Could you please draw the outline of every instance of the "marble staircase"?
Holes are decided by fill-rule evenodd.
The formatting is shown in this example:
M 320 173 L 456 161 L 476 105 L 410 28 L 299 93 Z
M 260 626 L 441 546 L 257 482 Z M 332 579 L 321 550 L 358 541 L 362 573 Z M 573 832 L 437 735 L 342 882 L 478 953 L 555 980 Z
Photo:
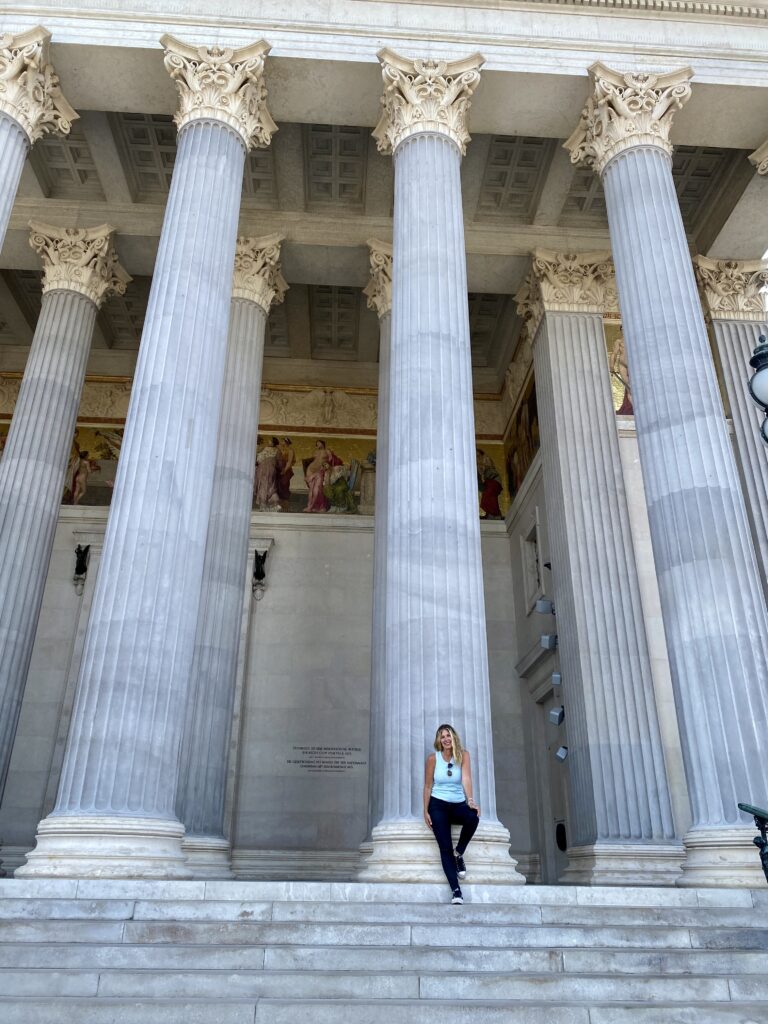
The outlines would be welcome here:
M 0 880 L 0 1022 L 8 1024 L 290 1024 L 305 1018 L 317 1024 L 425 1024 L 442 1015 L 457 1024 L 768 1024 L 768 891 L 465 885 L 465 905 L 450 906 L 446 886 L 292 882 L 147 882 L 143 881 Z

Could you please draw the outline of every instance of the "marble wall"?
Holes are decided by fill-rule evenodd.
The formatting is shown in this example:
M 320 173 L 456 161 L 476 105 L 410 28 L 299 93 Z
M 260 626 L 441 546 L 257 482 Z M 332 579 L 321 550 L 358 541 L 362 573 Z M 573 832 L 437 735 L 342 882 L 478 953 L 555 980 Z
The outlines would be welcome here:
M 251 602 L 241 694 L 242 704 L 236 719 L 234 776 L 229 811 L 235 868 L 240 876 L 291 874 L 297 877 L 342 877 L 352 872 L 358 847 L 366 839 L 368 776 L 369 713 L 373 520 L 367 517 L 253 514 L 252 536 L 272 542 L 267 561 L 267 586 L 262 600 Z M 4 862 L 14 868 L 33 843 L 37 823 L 53 802 L 107 509 L 62 507 L 32 663 L 0 821 Z M 514 668 L 517 656 L 508 538 L 502 521 L 481 525 L 485 582 L 499 815 L 511 831 L 513 850 L 527 855 L 530 845 L 521 698 Z M 91 543 L 91 563 L 82 595 L 73 584 L 75 546 Z

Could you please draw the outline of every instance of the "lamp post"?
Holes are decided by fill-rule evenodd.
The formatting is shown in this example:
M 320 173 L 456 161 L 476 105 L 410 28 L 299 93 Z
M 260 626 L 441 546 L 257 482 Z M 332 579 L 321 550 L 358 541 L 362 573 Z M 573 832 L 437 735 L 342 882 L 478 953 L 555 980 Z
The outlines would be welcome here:
M 766 415 L 759 429 L 763 440 L 768 445 L 768 340 L 765 335 L 759 335 L 759 343 L 756 347 L 750 360 L 750 364 L 754 369 L 754 373 L 748 382 L 748 388 L 751 397 Z

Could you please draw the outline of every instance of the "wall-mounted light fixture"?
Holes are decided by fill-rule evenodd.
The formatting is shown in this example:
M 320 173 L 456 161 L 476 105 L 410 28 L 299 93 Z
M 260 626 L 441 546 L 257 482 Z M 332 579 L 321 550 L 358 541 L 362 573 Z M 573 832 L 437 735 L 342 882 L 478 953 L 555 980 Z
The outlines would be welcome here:
M 550 723 L 556 726 L 560 726 L 563 722 L 565 717 L 565 709 L 563 705 L 556 708 L 552 708 L 549 712 L 549 719 Z

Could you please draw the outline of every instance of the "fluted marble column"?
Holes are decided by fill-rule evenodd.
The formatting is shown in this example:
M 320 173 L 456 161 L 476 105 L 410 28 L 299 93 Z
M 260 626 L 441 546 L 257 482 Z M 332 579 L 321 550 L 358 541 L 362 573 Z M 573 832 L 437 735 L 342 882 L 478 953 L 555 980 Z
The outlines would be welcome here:
M 768 722 L 768 619 L 757 566 L 672 175 L 669 136 L 672 113 L 690 97 L 690 69 L 663 74 L 621 74 L 597 63 L 589 70 L 594 87 L 578 127 L 566 144 L 575 162 L 584 161 L 602 175 L 633 393 L 637 435 L 693 821 L 684 839 L 687 855 L 681 885 L 727 885 L 764 884 L 746 818 L 737 811 L 738 801 L 753 802 L 768 791 L 768 766 L 763 751 Z
M 371 279 L 365 289 L 368 305 L 378 316 L 380 328 L 379 365 L 377 405 L 376 484 L 374 515 L 374 555 L 371 657 L 371 697 L 369 755 L 369 831 L 381 820 L 383 809 L 384 773 L 379 769 L 383 762 L 383 733 L 386 684 L 386 633 L 385 629 L 388 495 L 389 457 L 390 352 L 392 293 L 392 245 L 376 240 L 368 240 Z
M 228 759 L 235 692 L 237 663 L 252 500 L 266 321 L 272 304 L 282 302 L 287 286 L 280 272 L 280 235 L 258 238 L 239 238 L 237 244 L 223 398 L 218 437 L 212 504 L 205 551 L 203 581 L 181 753 L 177 813 L 187 830 L 182 847 L 195 877 L 225 877 L 231 874 L 231 845 L 223 833 Z
M 42 306 L 0 465 L 0 797 L 3 792 L 37 625 L 97 310 L 110 292 L 124 293 L 130 278 L 119 264 L 112 243 L 112 229 L 106 225 L 92 229 L 64 229 L 33 223 L 30 243 L 42 260 L 44 270 Z
M 761 334 L 768 334 L 768 262 L 713 260 L 703 256 L 696 256 L 694 264 L 705 308 L 710 320 L 733 425 L 736 452 L 753 540 L 759 564 L 764 594 L 768 595 L 768 461 L 760 430 L 763 415 L 748 394 L 747 381 L 751 373 L 749 360 Z
M 268 46 L 262 42 L 234 52 L 224 47 L 192 47 L 165 36 L 165 64 L 180 93 L 178 149 L 162 231 L 88 631 L 56 806 L 39 827 L 37 847 L 17 874 L 99 877 L 182 877 L 188 874 L 181 846 L 184 828 L 175 815 L 178 761 L 194 647 L 212 494 L 243 168 L 248 146 L 268 143 L 274 126 L 266 110 L 263 65 Z
M 394 153 L 395 181 L 390 378 L 385 595 L 386 667 L 381 764 L 371 767 L 384 772 L 382 817 L 372 830 L 373 852 L 359 876 L 366 879 L 419 880 L 443 878 L 434 840 L 423 822 L 424 763 L 439 723 L 455 724 L 473 758 L 474 793 L 484 815 L 472 848 L 472 880 L 522 882 L 509 855 L 509 834 L 496 818 L 486 633 L 477 496 L 474 421 L 460 168 L 467 141 L 466 114 L 483 59 L 478 55 L 451 63 L 404 59 L 386 50 L 380 53 L 384 81 L 383 114 L 374 134 L 381 151 Z
M 659 725 L 612 400 L 602 318 L 604 308 L 616 308 L 614 275 L 609 253 L 566 255 L 537 250 L 529 277 L 518 298 L 518 307 L 532 335 L 537 398 L 542 444 L 542 461 L 567 732 L 569 804 L 569 865 L 561 881 L 577 884 L 674 885 L 684 856 L 681 843 L 676 839 Z
M 69 133 L 72 121 L 79 116 L 70 106 L 61 94 L 58 77 L 49 59 L 51 34 L 39 26 L 24 33 L 0 36 L 0 80 L 2 87 L 0 94 L 0 249 L 4 240 L 27 154 L 31 146 L 45 133 L 55 132 L 65 135 Z

